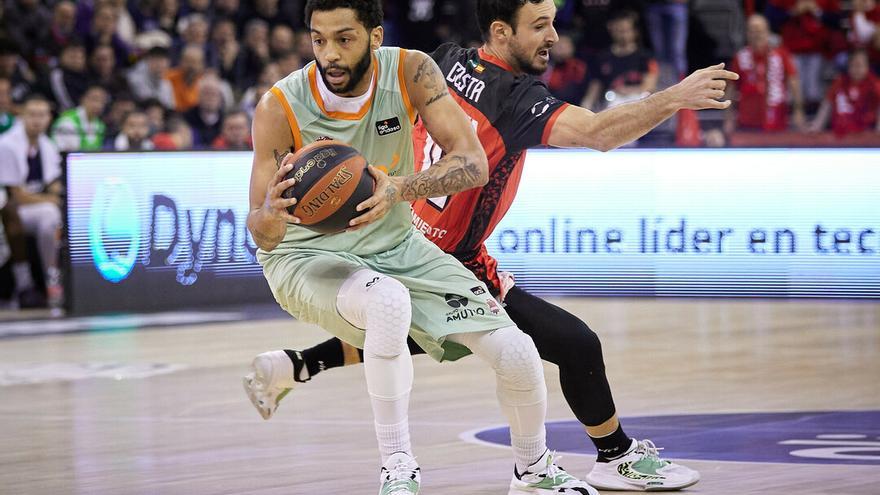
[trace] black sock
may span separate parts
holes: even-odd
[[[327,369],[344,366],[344,353],[341,341],[334,338],[321,343],[311,348],[303,350],[301,353],[303,362],[308,372],[310,378]],[[299,377],[299,371],[295,369],[295,378]],[[296,368],[296,359],[292,358]],[[292,351],[285,351],[290,355]]]
[[[607,462],[623,455],[628,451],[632,444],[632,439],[625,434],[620,424],[612,434],[599,438],[590,437],[598,450],[597,462]]]

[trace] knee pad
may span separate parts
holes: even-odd
[[[501,341],[495,356],[493,367],[501,381],[505,382],[507,390],[532,390],[544,386],[543,369],[539,355],[531,338],[516,327],[506,327],[493,332],[492,337]]]
[[[343,285],[337,297],[337,308],[342,316],[353,325],[366,330],[364,351],[376,357],[391,358],[401,354],[407,349],[406,341],[411,321],[411,302],[408,289],[401,283],[395,279],[370,270],[360,270],[352,275]]]

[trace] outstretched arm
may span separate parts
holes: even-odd
[[[677,84],[644,99],[597,113],[575,106],[569,106],[560,114],[551,131],[548,144],[557,147],[587,147],[606,152],[640,138],[681,109],[726,109],[731,103],[726,100],[718,101],[724,96],[727,80],[738,80],[738,74],[724,70],[724,63],[698,70]]]
[[[444,196],[484,185],[488,179],[488,165],[485,153],[467,116],[449,94],[444,78],[437,64],[427,55],[418,51],[409,51],[405,59],[404,74],[406,87],[412,103],[433,139],[445,152],[445,156],[427,169],[415,174],[399,177],[390,177],[371,166],[371,171],[377,179],[376,194],[358,206],[358,211],[370,209],[368,213],[352,220],[351,225],[360,228],[381,217],[396,203],[402,201],[414,201],[421,198]]]

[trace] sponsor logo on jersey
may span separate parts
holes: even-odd
[[[447,293],[445,296],[446,303],[451,307],[454,308],[466,307],[469,302],[467,297],[455,294]]]
[[[485,82],[467,73],[467,68],[457,61],[445,78],[453,88],[460,94],[466,98],[474,102],[478,102],[485,87]]]
[[[398,118],[393,116],[392,118],[383,120],[383,121],[376,122],[376,128],[379,136],[383,136],[394,133],[400,131],[402,127]]]
[[[486,293],[485,289],[484,289],[480,286],[475,286],[470,289],[470,290],[473,294],[478,296]]]
[[[491,298],[487,298],[486,302],[488,307],[489,307],[490,312],[494,315],[498,315],[499,314],[501,309],[499,305],[495,299]]]
[[[535,118],[539,118],[547,113],[547,112],[553,104],[559,101],[558,99],[552,96],[547,96],[534,104],[531,109],[531,113]]]

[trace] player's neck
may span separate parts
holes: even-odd
[[[501,63],[501,67],[517,75],[523,74],[523,71],[514,64],[508,50],[490,43],[485,43],[480,47],[484,55],[490,58],[490,63],[494,59]]]

